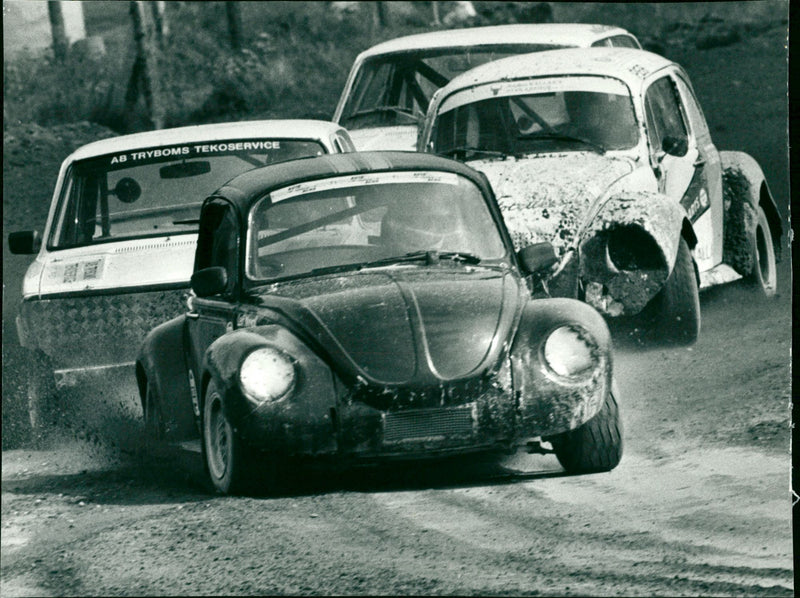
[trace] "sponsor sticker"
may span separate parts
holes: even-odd
[[[309,194],[321,191],[359,186],[399,183],[433,183],[453,185],[458,185],[458,175],[452,173],[429,171],[415,171],[411,172],[387,172],[353,175],[307,182],[297,184],[272,192],[270,196],[273,203],[285,200],[296,196]]]
[[[238,140],[196,144],[188,144],[127,152],[115,155],[111,157],[110,163],[114,165],[123,163],[127,164],[162,158],[188,158],[211,154],[216,154],[234,152],[261,151],[271,151],[281,149],[281,140],[256,140],[248,141]]]
[[[630,95],[625,84],[618,80],[607,77],[589,76],[564,76],[560,77],[533,78],[510,81],[495,81],[459,91],[453,94],[443,101],[439,109],[439,115],[459,107],[495,97],[502,97],[548,93],[582,91],[626,96]]]

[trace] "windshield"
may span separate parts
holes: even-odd
[[[424,117],[432,94],[455,76],[485,63],[509,56],[565,47],[557,45],[533,44],[501,44],[497,45],[456,47],[411,51],[378,56],[366,60],[361,66],[356,76],[339,121],[344,126],[351,130],[380,126],[409,125],[417,126]]]
[[[500,156],[563,151],[596,151],[601,153],[632,148],[638,143],[639,134],[632,101],[626,86],[620,81],[598,77],[562,77],[493,83],[460,91],[449,97],[441,104],[432,134],[432,150],[437,153],[466,160]]]
[[[249,278],[259,280],[289,277],[338,269],[357,268],[391,264],[419,256],[431,260],[448,259],[473,263],[505,257],[506,252],[501,236],[478,187],[470,181],[453,173],[418,171],[410,172],[398,171],[324,179],[277,190],[254,205],[249,216],[247,272]]]
[[[50,249],[59,249],[134,238],[197,232],[198,209],[205,197],[236,175],[256,167],[297,158],[322,154],[326,151],[319,142],[305,140],[265,139],[233,140],[158,147],[107,155],[76,162],[71,167],[65,180],[50,239]]]

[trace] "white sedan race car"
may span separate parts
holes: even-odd
[[[456,76],[480,65],[509,56],[562,48],[603,46],[641,48],[637,38],[625,30],[614,26],[591,24],[516,24],[435,31],[392,39],[372,47],[359,54],[353,64],[332,120],[348,128],[358,150],[414,150],[419,125],[423,120],[432,94]]]
[[[634,49],[593,48],[557,50],[503,59],[476,68],[456,78],[434,95],[418,143],[418,149],[464,160],[488,176],[516,247],[546,240],[556,246],[559,262],[547,282],[552,295],[580,297],[609,317],[636,316],[644,326],[644,339],[657,343],[686,344],[696,341],[700,328],[698,289],[744,277],[769,296],[776,291],[776,258],[780,254],[781,218],[760,167],[752,157],[741,152],[717,151],[685,70],[656,54]]]
[[[118,373],[130,379],[136,352],[146,333],[157,324],[183,312],[194,259],[201,199],[235,176],[256,167],[304,157],[355,151],[347,131],[331,122],[304,120],[272,120],[194,126],[121,136],[90,143],[78,149],[62,162],[43,236],[37,231],[22,231],[9,234],[9,250],[16,254],[37,254],[25,275],[17,324],[20,344],[30,351],[30,372],[26,378],[29,419],[34,431],[56,421],[59,410],[57,386],[72,385]]]

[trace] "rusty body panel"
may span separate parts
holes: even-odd
[[[469,163],[486,174],[495,189],[500,207],[516,248],[547,240],[555,247],[562,262],[552,280],[555,295],[576,296],[576,283],[584,289],[586,300],[601,312],[611,316],[637,314],[658,293],[673,266],[686,212],[671,199],[657,192],[657,184],[649,168],[638,167],[628,158],[602,156],[588,152],[572,152],[563,154],[551,154],[499,161],[482,161]],[[621,268],[610,262],[608,254],[608,236],[614,233],[642,241],[638,247],[629,247],[633,254],[646,245],[650,250],[648,255],[632,256],[631,268]],[[572,262],[577,268],[567,268]]]

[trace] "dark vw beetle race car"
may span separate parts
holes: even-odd
[[[612,359],[608,328],[598,312],[578,300],[535,296],[537,274],[549,271],[556,257],[547,242],[515,251],[485,176],[461,163],[435,156],[397,151],[309,158],[253,170],[233,178],[202,205],[189,312],[150,331],[135,364],[148,435],[175,444],[200,439],[209,476],[218,492],[240,492],[255,469],[262,476],[288,457],[333,457],[347,464],[511,449],[526,443],[549,442],[562,465],[571,474],[614,469],[621,456],[621,425],[612,385]]]

